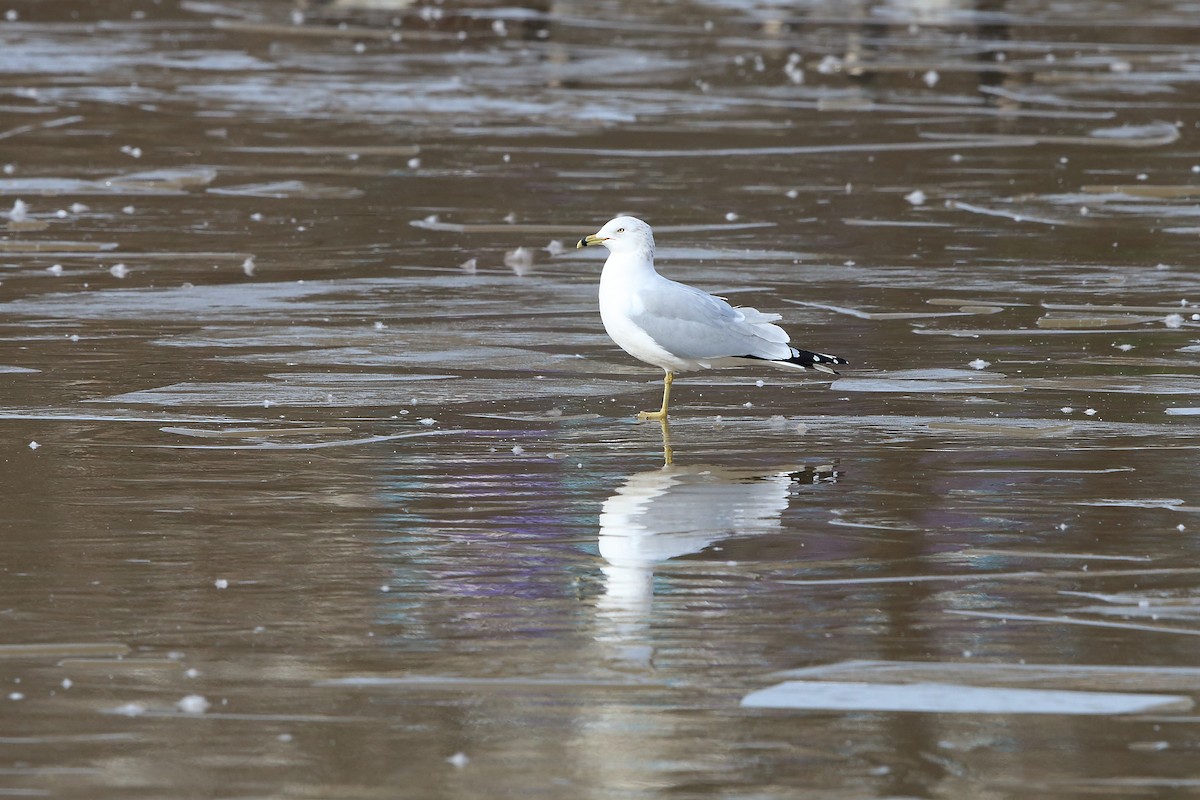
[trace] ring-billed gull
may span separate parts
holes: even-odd
[[[764,361],[780,367],[837,374],[832,366],[848,363],[841,357],[791,348],[789,334],[773,323],[782,317],[778,314],[765,314],[748,307],[734,307],[725,300],[659,275],[654,267],[654,241],[651,226],[633,216],[619,216],[609,221],[597,233],[580,238],[577,248],[600,244],[610,251],[600,278],[599,305],[603,325],[613,341],[629,354],[642,361],[659,367],[665,371],[662,407],[657,411],[639,413],[639,419],[666,419],[674,373],[702,369],[748,365]]]

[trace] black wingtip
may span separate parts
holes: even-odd
[[[811,368],[834,374],[839,374],[832,365],[845,365],[849,363],[846,359],[838,356],[792,348],[793,357],[784,361],[806,368]]]

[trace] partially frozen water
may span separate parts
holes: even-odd
[[[1200,296],[1195,277],[1200,190],[1198,18],[1190,2],[963,2],[411,3],[394,0],[11,1],[0,7],[0,422],[5,513],[0,564],[0,797],[758,798],[1183,796],[1196,790],[1200,448]],[[785,318],[797,344],[848,358],[841,377],[750,370],[680,376],[669,428],[632,420],[659,400],[661,374],[621,354],[602,333],[594,294],[603,254],[571,244],[620,211],[653,223],[663,272]]]

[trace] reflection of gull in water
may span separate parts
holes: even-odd
[[[750,470],[710,466],[666,467],[631,475],[604,504],[600,515],[599,552],[609,563],[602,568],[606,578],[606,592],[599,602],[602,611],[638,615],[649,609],[655,564],[701,550],[714,542],[733,537],[768,533],[777,530],[789,501],[789,491],[793,484],[836,479],[836,473],[831,466]]]

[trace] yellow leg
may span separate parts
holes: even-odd
[[[638,417],[639,420],[647,420],[651,419],[660,420],[664,420],[667,418],[670,393],[671,386],[673,382],[673,373],[666,370],[664,380],[664,389],[661,409],[655,412],[645,411],[639,412]]]

